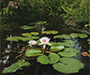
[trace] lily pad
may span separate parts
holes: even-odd
[[[72,38],[68,35],[65,34],[61,35],[57,35],[53,37],[55,38],[61,38],[68,39]]]
[[[26,62],[22,60],[18,60],[18,62],[13,64],[9,67],[5,68],[2,73],[3,74],[9,73],[12,72],[16,72],[16,70],[17,70],[24,66],[29,66],[31,64],[28,62]]]
[[[64,46],[65,44],[66,43],[56,42],[50,42],[52,46],[61,46],[59,45]]]
[[[43,56],[40,56],[37,58],[38,62],[42,63],[43,64],[48,64],[49,62],[49,60],[47,56],[45,55],[41,55]]]
[[[40,38],[36,36],[31,36],[29,37],[24,37],[20,40],[25,41],[36,39]]]
[[[44,55],[40,56],[37,58],[38,62],[42,63],[43,64],[53,64],[59,61],[60,60],[60,56],[58,54],[54,53],[50,53],[49,56]]]
[[[78,34],[76,33],[71,33],[70,36],[76,38],[78,37]]]
[[[54,53],[50,53],[48,57],[49,57],[49,63],[52,64],[58,62],[60,60],[60,56],[58,54]]]
[[[35,27],[33,26],[29,26],[23,25],[25,26],[20,27],[25,30],[32,29]]]
[[[59,32],[54,30],[52,31],[43,31],[42,34],[57,34]]]
[[[13,41],[18,41],[24,37],[18,36],[12,36],[14,37],[10,37],[6,38],[6,40]]]
[[[75,41],[69,40],[64,40],[65,46],[75,46],[74,42],[75,44]]]
[[[90,42],[87,43],[90,44]]]
[[[76,56],[76,55],[79,51],[79,50],[71,48],[65,48],[63,52],[58,52],[58,54],[60,54],[62,56],[67,57],[71,57]]]
[[[36,32],[31,32],[32,35],[38,35],[40,33]]]
[[[42,53],[41,55],[42,51],[37,49],[36,50],[34,49],[30,49],[31,50],[27,50],[25,53],[26,56],[29,57],[37,56],[42,55]]]
[[[90,50],[87,51],[90,53]]]
[[[90,39],[87,39],[87,41],[90,41]]]
[[[72,58],[61,58],[60,61],[62,63],[57,63],[53,64],[54,69],[60,72],[65,73],[75,73],[79,72],[80,69],[83,69],[84,66],[83,63],[82,64],[79,60]]]
[[[60,51],[64,49],[64,46],[52,46],[50,49],[51,52],[56,52]]]
[[[31,36],[31,33],[22,33],[23,36],[29,36],[27,37]]]
[[[79,34],[77,35],[81,38],[87,38],[89,36],[86,34]]]

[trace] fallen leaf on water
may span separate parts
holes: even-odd
[[[82,52],[81,54],[84,56],[89,56],[88,52]]]

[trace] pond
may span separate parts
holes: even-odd
[[[79,60],[84,63],[84,69],[82,69],[78,72],[80,73],[67,74],[59,72],[53,69],[54,68],[50,65],[45,65],[41,64],[34,59],[32,57],[30,61],[31,62],[31,66],[29,67],[24,67],[19,70],[15,71],[17,72],[5,74],[6,75],[88,75],[90,74],[89,71],[90,67],[89,63],[90,59],[87,55],[86,57],[82,56],[81,52],[88,52],[89,48],[90,50],[89,45],[87,41],[87,38],[83,39],[79,38],[72,38],[70,39],[76,42],[74,47],[70,47],[68,48],[73,48],[78,50],[80,51],[77,56],[73,57]],[[23,41],[18,42],[8,41],[4,40],[8,37],[10,37],[19,35],[24,32],[26,32],[19,28],[15,31],[14,31],[15,29],[10,32],[3,32],[1,38],[1,53],[0,51],[1,57],[0,63],[1,67],[1,71],[2,70],[7,67],[11,65],[12,63],[17,62],[17,61],[19,58],[20,57],[16,57],[21,51],[19,50],[21,50],[23,46],[27,45],[27,42],[21,42]],[[59,22],[54,18],[53,18],[54,20],[50,22],[49,21],[50,25],[46,27],[48,28],[47,29],[52,30],[56,30],[60,33],[57,34],[69,34],[75,32],[69,29],[64,25]],[[48,35],[49,38],[50,36],[50,38],[54,36],[52,35]],[[58,39],[55,40],[54,41],[58,42],[60,40]],[[53,39],[51,39],[52,41],[53,41]],[[14,59],[17,58],[16,60]],[[45,28],[44,26],[43,28]],[[43,34],[42,36],[44,36]],[[45,36],[47,36],[46,34]]]

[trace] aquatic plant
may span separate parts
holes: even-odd
[[[23,58],[24,61],[23,62],[21,58],[21,61],[19,58],[18,62],[17,62],[13,64],[9,67],[5,68],[2,72],[2,74],[5,74],[10,72],[14,72],[24,66],[29,66],[30,64],[30,62],[28,61],[27,63],[27,60],[25,58],[31,58],[31,57],[36,59],[38,63],[40,63],[44,65],[46,65],[51,64],[53,68],[59,72],[66,73],[75,73],[79,72],[80,69],[83,69],[84,66],[83,63],[79,60],[72,57],[78,56],[77,55],[80,51],[76,49],[72,48],[68,48],[66,47],[71,47],[75,46],[75,42],[71,40],[70,40],[73,36],[74,38],[78,37],[83,38],[81,39],[88,37],[88,35],[84,34],[77,33],[73,33],[69,35],[64,34],[60,35],[54,35],[55,34],[58,34],[58,31],[53,30],[51,31],[46,31],[40,32],[43,34],[49,34],[47,35],[53,34],[53,36],[53,38],[54,40],[58,38],[62,40],[62,42],[58,41],[60,42],[52,42],[52,40],[51,40],[52,38],[50,38],[46,36],[44,36],[40,37],[39,35],[40,33],[36,32],[24,33],[23,32],[21,36],[15,36],[6,38],[6,40],[19,42],[19,40],[20,40],[24,41],[28,43],[28,47],[24,50],[24,53],[21,52],[20,54],[22,54],[24,58]],[[28,27],[27,30],[29,29]],[[54,34],[52,33],[54,32]],[[29,60],[31,59],[27,59]]]

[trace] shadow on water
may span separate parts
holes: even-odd
[[[86,52],[90,49],[88,43],[87,44],[87,39],[82,39],[78,38],[76,39],[72,38],[72,40],[76,41],[76,46],[72,48],[78,49],[80,51],[76,57],[73,57],[77,59],[78,59],[84,63],[84,69],[80,70],[78,73],[70,74],[66,74],[58,72],[56,70],[55,71],[51,65],[44,65],[39,63],[38,64],[36,60],[30,61],[32,65],[33,66],[27,67],[23,67],[23,69],[17,71],[17,72],[5,74],[6,75],[90,75],[89,70],[90,70],[90,66],[89,61],[90,63],[90,59],[89,57],[85,57],[81,55],[81,52]],[[5,38],[12,36],[12,35],[14,32],[11,34],[3,34],[1,40],[2,40],[1,45],[2,43],[1,47],[2,45],[1,50],[1,60],[0,58],[1,71],[6,67],[10,66],[12,62],[13,63],[17,62],[17,60],[15,60],[15,58],[19,53],[16,52],[21,49],[24,45],[27,45],[27,42],[23,42],[19,43],[18,42],[6,41]],[[62,34],[66,32],[68,34],[72,32],[74,32],[74,31],[67,29],[69,28],[64,29],[65,25],[61,24],[60,24],[54,20],[52,24],[52,21],[49,26],[47,28],[51,30],[58,30],[60,35],[61,34]],[[13,50],[12,52],[9,50]],[[71,32],[68,32],[69,31]]]

